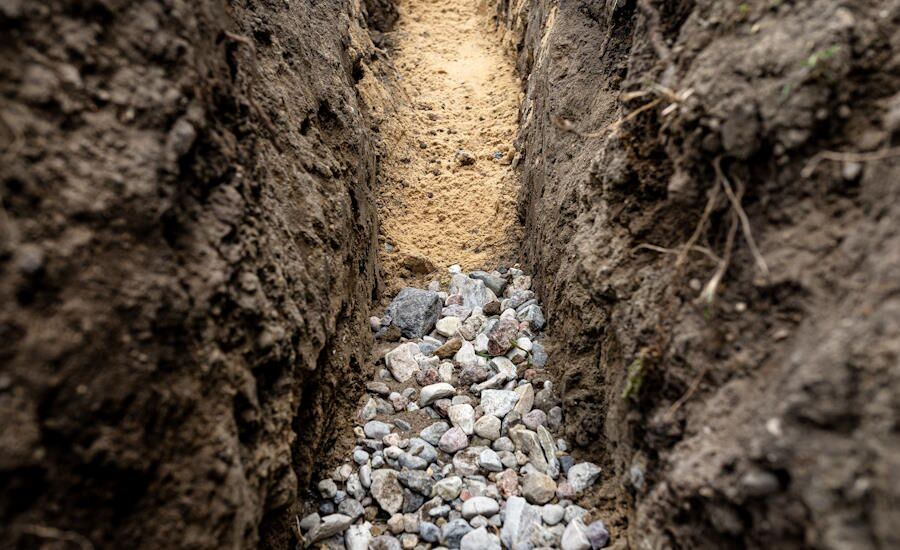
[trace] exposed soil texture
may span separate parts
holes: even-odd
[[[0,193],[0,302],[0,547],[231,548],[274,547],[290,530],[279,523],[307,483],[317,458],[362,387],[369,342],[366,315],[376,280],[374,185],[375,154],[364,106],[356,99],[355,82],[370,75],[374,50],[357,3],[345,0],[260,2],[91,0],[40,2],[0,1]],[[388,13],[370,12],[387,22]]]
[[[398,72],[399,108],[379,125],[384,147],[378,198],[381,226],[382,256],[387,286],[391,294],[409,282],[459,263],[465,269],[493,268],[497,259],[515,258],[521,234],[515,213],[519,184],[512,166],[521,92],[511,58],[505,53],[490,26],[489,12],[476,1],[440,2],[429,0],[404,0],[397,3],[400,17],[391,39],[393,62]]]
[[[884,150],[897,145],[900,126],[900,6],[897,2],[801,0],[790,2],[524,0],[498,3],[498,21],[526,79],[520,140],[524,181],[520,209],[525,225],[524,251],[560,348],[555,355],[570,437],[605,466],[606,489],[596,500],[610,512],[612,537],[633,548],[891,548],[899,546],[900,454],[900,291],[900,158]],[[699,298],[725,257],[729,260],[712,300]],[[855,151],[840,162],[818,156],[821,151]],[[695,247],[679,264],[679,252],[693,237]],[[728,196],[729,189],[747,214],[742,220]]]

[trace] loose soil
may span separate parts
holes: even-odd
[[[381,127],[384,149],[378,200],[381,228],[381,257],[390,293],[403,285],[406,277],[429,274],[459,262],[464,270],[491,267],[498,259],[514,257],[521,234],[515,213],[518,181],[512,166],[521,88],[510,57],[505,54],[489,25],[487,13],[476,1],[438,2],[431,0],[405,0],[397,4],[400,17],[392,37],[394,63],[399,73],[400,106],[394,116],[386,118]],[[461,149],[472,155],[475,163],[463,166],[457,157]]]

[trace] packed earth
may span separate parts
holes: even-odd
[[[552,548],[583,550],[603,548],[610,539],[604,523],[578,504],[578,496],[594,484],[602,471],[592,462],[578,462],[568,454],[569,443],[557,436],[564,418],[559,399],[546,370],[548,356],[540,340],[546,320],[531,288],[531,277],[516,268],[465,274],[453,265],[448,289],[435,279],[426,290],[405,288],[395,297],[381,318],[373,317],[370,324],[378,340],[398,341],[387,354],[375,380],[367,384],[368,395],[358,413],[354,433],[356,444],[346,461],[318,483],[318,510],[297,521],[307,546],[364,550],[459,548],[466,550]]]

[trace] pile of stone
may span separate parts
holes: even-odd
[[[298,524],[307,545],[354,550],[447,548],[469,550],[560,548],[567,550],[591,550],[604,547],[610,538],[602,521],[590,521],[588,511],[575,503],[579,496],[596,483],[602,470],[590,462],[575,463],[564,439],[556,437],[564,418],[555,391],[545,372],[547,356],[538,338],[546,320],[531,288],[531,278],[517,269],[464,274],[454,265],[447,292],[435,280],[427,290],[406,288],[395,297],[382,318],[372,318],[372,328],[379,339],[401,342],[384,356],[385,367],[367,387],[369,395],[358,412],[357,445],[350,458],[327,479],[318,482],[319,511],[303,518]],[[413,431],[417,418],[424,427]]]

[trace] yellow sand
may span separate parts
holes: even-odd
[[[498,261],[516,257],[515,243],[519,242],[520,230],[516,216],[517,177],[510,163],[515,154],[514,145],[521,88],[510,58],[503,50],[487,16],[477,0],[401,0],[398,7],[401,15],[394,34],[394,62],[400,77],[399,87],[405,94],[398,112],[382,122],[385,151],[378,200],[382,234],[380,250],[389,288],[396,288],[402,281],[398,277],[422,276],[431,265],[440,274],[456,262],[466,270],[495,267]],[[460,148],[474,156],[476,163],[463,167],[456,158]],[[384,242],[395,248],[387,253]]]

